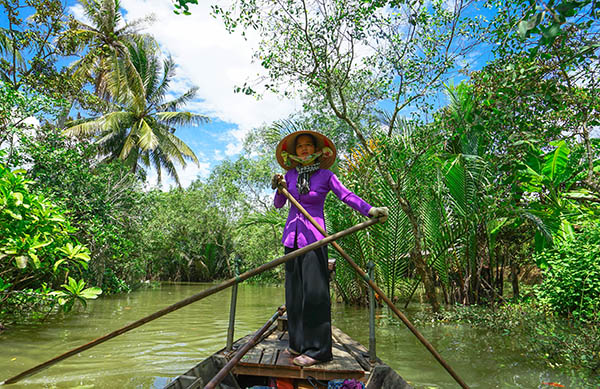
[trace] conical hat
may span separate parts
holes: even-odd
[[[298,163],[288,158],[289,165],[286,165],[285,161],[282,155],[283,151],[293,155],[295,154],[295,143],[298,136],[305,134],[311,135],[316,139],[315,152],[321,151],[325,148],[329,148],[331,151],[328,156],[320,156],[320,169],[327,169],[332,166],[336,158],[336,154],[337,154],[335,146],[331,140],[324,135],[320,133],[308,130],[304,130],[302,131],[297,131],[290,134],[283,138],[276,147],[276,157],[278,162],[286,171],[296,167]]]

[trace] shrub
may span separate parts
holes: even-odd
[[[539,254],[538,263],[545,263],[549,264],[544,271],[544,281],[536,289],[540,304],[549,310],[585,321],[597,321],[600,317],[600,222],[588,223],[571,241],[559,241],[554,247]]]
[[[21,170],[12,171],[0,162],[0,304],[2,308],[0,314],[12,311],[35,309],[40,301],[45,300],[53,288],[63,287],[68,275],[81,274],[90,260],[90,253],[87,247],[81,244],[73,237],[76,230],[70,223],[63,209],[41,195],[34,194],[29,190],[30,181],[25,178],[25,171]]]

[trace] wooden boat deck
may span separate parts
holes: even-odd
[[[326,387],[328,381],[336,379],[354,379],[364,382],[367,389],[411,389],[410,385],[391,368],[378,359],[374,364],[370,364],[368,351],[365,347],[335,327],[332,327],[333,361],[304,368],[292,364],[292,357],[287,350],[288,344],[287,322],[285,316],[271,326],[259,341],[240,361],[217,387],[223,389],[239,389],[255,386],[251,382],[266,382],[268,378],[280,378],[291,379],[298,388],[313,388],[307,383],[311,377],[325,383],[322,387]],[[252,338],[254,334],[250,334],[234,343],[231,351],[221,350],[198,364],[168,384],[164,389],[191,389],[202,388],[235,355],[238,350]]]
[[[368,350],[338,329],[333,326],[332,330],[333,338],[333,361],[308,367],[298,367],[291,362],[293,358],[287,350],[288,344],[288,335],[287,331],[274,330],[265,338],[245,355],[232,371],[237,375],[244,375],[278,377],[304,379],[311,377],[321,380],[346,379],[352,378],[366,382],[368,375]],[[234,352],[249,340],[252,335],[248,335],[235,343],[233,347]],[[227,358],[230,354],[223,350],[217,354]],[[348,347],[351,341],[353,347]],[[367,364],[366,368],[361,365]]]

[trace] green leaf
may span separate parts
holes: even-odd
[[[20,206],[23,202],[23,198],[24,200],[23,194],[19,192],[14,192],[10,195],[15,199],[15,205]]]
[[[49,240],[35,244],[30,246],[30,249],[38,249],[49,245],[55,241],[52,239]]]
[[[544,164],[542,168],[542,173],[552,181],[554,182],[556,178],[563,174],[568,165],[568,158],[570,151],[565,141],[561,141],[556,143],[551,144],[557,146],[555,150],[546,156]]]
[[[28,253],[29,257],[33,260],[34,266],[34,268],[39,269],[41,264],[38,256],[33,251],[29,251]]]
[[[16,265],[18,268],[23,269],[26,267],[28,261],[28,257],[26,256],[17,256],[16,258],[15,256]]]
[[[80,294],[80,296],[86,299],[96,299],[102,292],[101,288],[97,287],[91,287],[83,290]]]
[[[526,37],[529,30],[528,25],[528,21],[522,20],[524,21],[519,22],[518,29],[518,31],[521,37]]]
[[[5,282],[0,276],[0,292],[1,292],[8,289],[12,284],[9,282]]]
[[[66,258],[62,258],[64,259],[61,259],[55,262],[53,266],[53,271],[56,272],[58,267],[59,266],[68,259]]]
[[[23,218],[21,214],[19,214],[15,213],[8,209],[4,209],[4,212],[13,218],[19,220],[23,220]]]

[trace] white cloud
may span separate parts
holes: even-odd
[[[75,18],[76,19],[84,23],[89,24],[90,22],[86,15],[85,14],[84,7],[79,3],[77,3],[69,8],[69,9],[71,13]]]
[[[193,181],[199,178],[204,178],[208,177],[211,171],[211,164],[206,161],[198,163],[200,164],[198,165],[192,162],[187,163],[184,168],[179,167],[177,170],[181,186],[185,188],[189,186]],[[163,171],[162,183],[158,186],[157,178],[157,174],[154,169],[150,169],[147,178],[147,189],[153,189],[157,188],[166,191],[171,189],[177,187],[175,180],[171,177],[165,176],[165,172]]]
[[[226,157],[223,154],[222,150],[216,149],[214,152],[214,159],[217,161],[221,161]]]
[[[150,14],[154,14],[156,20],[146,31],[154,36],[163,50],[171,54],[177,65],[177,79],[172,84],[172,92],[178,94],[183,92],[193,85],[200,87],[196,99],[185,108],[196,113],[201,113],[231,124],[232,129],[227,133],[227,142],[224,152],[228,157],[240,152],[242,138],[253,128],[288,116],[300,105],[271,94],[265,95],[259,100],[249,96],[234,93],[234,87],[243,85],[246,81],[256,79],[262,68],[257,64],[251,63],[253,51],[259,41],[250,34],[247,41],[237,33],[231,34],[227,33],[221,20],[213,18],[210,14],[210,4],[205,1],[190,6],[191,15],[174,15],[172,2],[161,0],[125,0],[120,4],[126,12],[126,21],[143,18]]]

